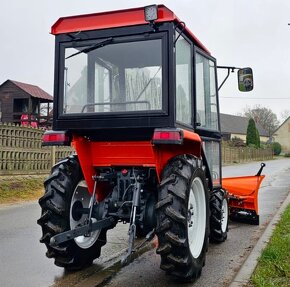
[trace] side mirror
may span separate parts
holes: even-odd
[[[238,70],[238,87],[241,92],[245,92],[252,91],[253,89],[253,73],[251,68],[243,68]]]

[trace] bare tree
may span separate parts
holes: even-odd
[[[287,118],[288,120],[288,118],[290,115],[290,110],[289,109],[287,110],[283,110],[280,114],[282,121],[283,123]]]
[[[248,117],[249,119],[252,118],[254,119],[256,123],[260,124],[268,134],[269,137],[273,135],[274,131],[278,128],[279,124],[279,122],[275,113],[270,109],[257,105],[253,107],[255,108],[246,107],[244,111],[244,116]]]

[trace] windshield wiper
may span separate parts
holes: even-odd
[[[138,101],[139,99],[143,94],[146,90],[149,85],[156,76],[161,69],[161,65],[153,77],[149,80],[145,86],[139,94],[135,100]]]
[[[66,59],[68,59],[77,55],[81,53],[87,53],[91,51],[95,50],[104,46],[108,44],[112,43],[113,39],[111,36],[110,38],[109,38],[98,43],[92,45],[71,55],[65,58]]]

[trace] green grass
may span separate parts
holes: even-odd
[[[249,286],[260,287],[283,287],[290,286],[290,204],[286,209],[280,221],[276,227],[273,234],[271,239],[266,248],[264,249],[258,262],[258,264],[251,278]]]
[[[30,177],[26,177],[16,176],[14,177],[0,178],[0,204],[8,204],[21,202],[35,200],[42,196],[44,191],[43,186],[43,182],[46,177],[44,176]]]

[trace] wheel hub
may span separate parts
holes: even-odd
[[[191,202],[190,205],[188,212],[188,218],[187,216],[188,220],[188,227],[192,227],[193,223],[193,219],[194,211],[193,205]]]
[[[82,202],[78,200],[79,201],[75,201],[72,207],[72,217],[74,221],[79,221],[81,218],[83,214],[81,211],[81,210],[83,207]]]
[[[70,229],[74,229],[83,225],[87,223],[88,216],[87,212],[82,212],[85,208],[89,209],[90,200],[91,196],[88,191],[86,182],[84,180],[79,182],[79,183],[75,189],[72,197],[70,211]],[[101,230],[97,230],[88,234],[74,238],[75,243],[81,248],[86,249],[90,247],[95,243],[99,236]],[[98,221],[94,218],[92,218],[92,223]]]

